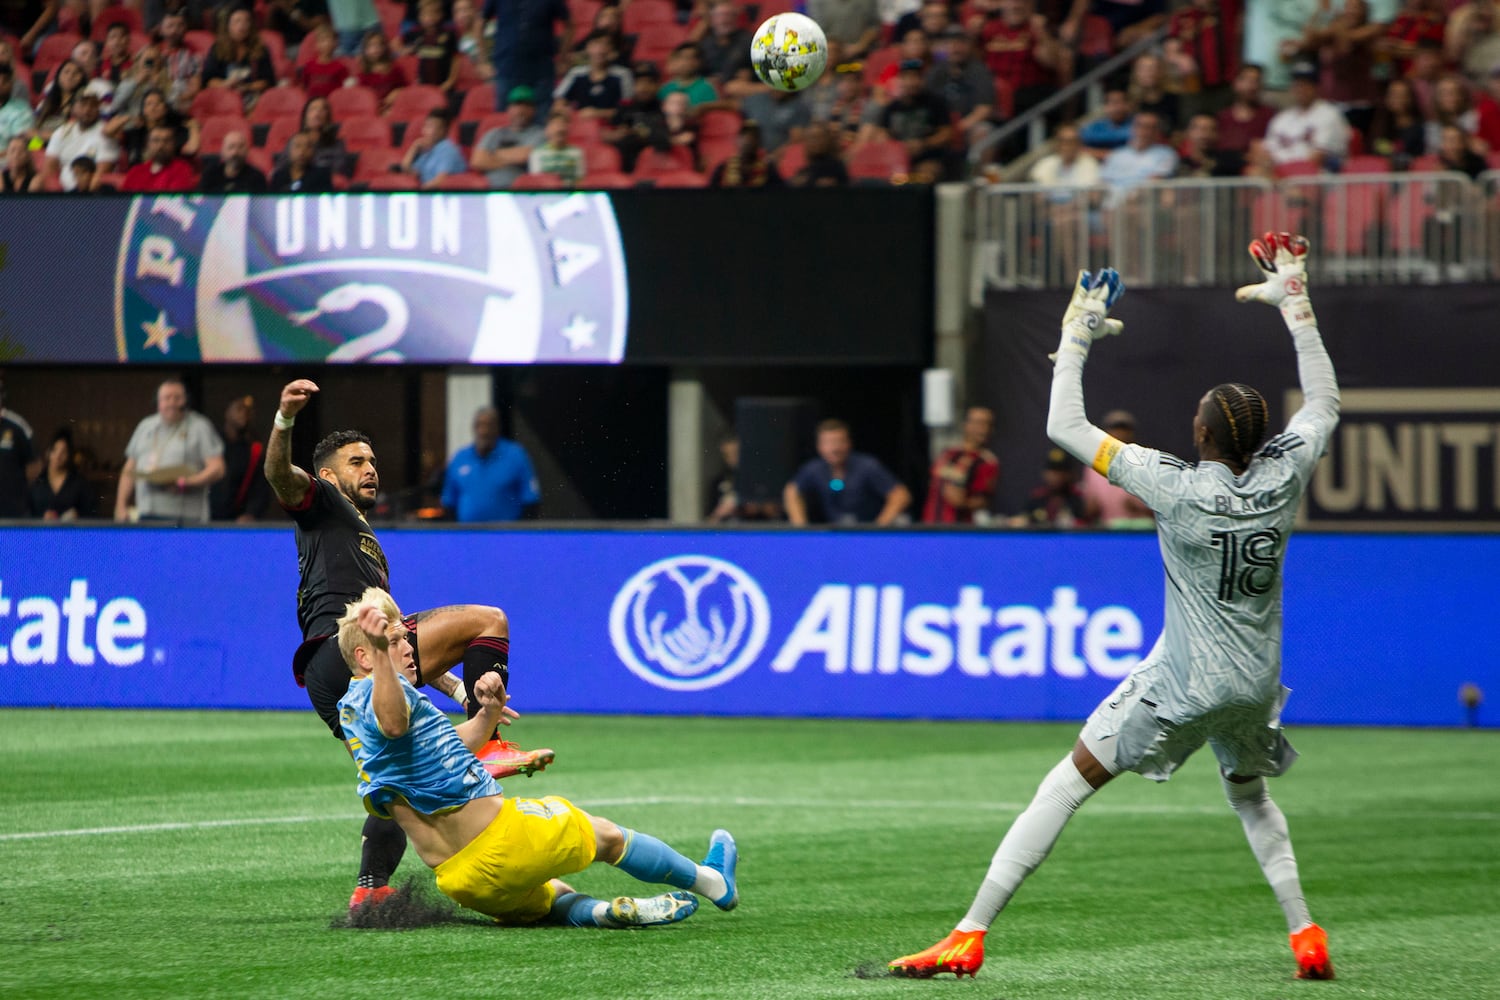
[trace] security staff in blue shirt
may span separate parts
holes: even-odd
[[[514,521],[534,514],[540,499],[536,476],[529,456],[520,444],[501,437],[499,414],[493,407],[484,407],[475,414],[473,426],[474,443],[456,452],[446,471],[442,496],[442,505],[446,515],[462,522]]]
[[[784,489],[783,498],[789,520],[798,526],[818,521],[836,524],[863,523],[891,525],[912,503],[911,493],[879,460],[867,454],[853,451],[849,428],[842,420],[823,420],[817,427],[817,449],[819,457],[806,462]]]

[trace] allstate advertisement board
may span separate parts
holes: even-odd
[[[513,704],[524,711],[1001,719],[1081,719],[1149,649],[1160,629],[1164,582],[1154,536],[911,532],[390,530],[381,534],[403,611],[466,602],[500,604],[511,617]],[[158,530],[78,527],[0,529],[0,705],[304,709],[306,695],[291,680],[290,658],[299,638],[295,623],[295,553],[290,528]],[[1500,690],[1500,641],[1491,627],[1492,567],[1500,547],[1497,537],[1301,536],[1292,541],[1286,584],[1285,682],[1295,690],[1285,718],[1298,723],[1457,725],[1467,721],[1458,690],[1471,682],[1492,697]],[[1480,724],[1496,725],[1500,712],[1480,706]]]

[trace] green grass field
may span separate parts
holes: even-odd
[[[361,817],[350,761],[310,714],[5,711],[0,714],[0,995],[7,998],[264,997],[748,998],[907,997],[1259,1000],[1359,997],[1460,1000],[1500,995],[1500,733],[1309,729],[1292,733],[1304,758],[1272,791],[1287,813],[1313,914],[1330,932],[1337,982],[1296,982],[1279,911],[1222,796],[1206,751],[1163,787],[1127,774],[1091,800],[989,935],[987,963],[977,980],[916,982],[856,974],[936,941],[964,912],[1004,828],[1071,742],[1077,726],[531,716],[513,734],[560,753],[549,774],[507,782],[509,793],[566,795],[588,810],[662,837],[696,858],[714,826],[731,828],[740,843],[742,907],[727,915],[707,906],[683,925],[638,932],[495,928],[456,912],[450,922],[404,932],[334,929],[353,882]],[[606,897],[634,891],[638,882],[598,865],[572,879],[580,890]],[[435,896],[430,873],[409,853],[400,870]]]

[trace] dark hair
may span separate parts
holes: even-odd
[[[840,431],[849,436],[850,430],[849,425],[845,421],[835,418],[829,418],[819,422],[816,428],[817,433],[821,434],[825,432],[836,432]]]
[[[75,171],[82,169],[89,172],[97,172],[97,163],[94,158],[86,155],[80,155],[72,160],[69,166]]]
[[[351,444],[362,443],[371,446],[371,441],[364,433],[354,430],[342,430],[333,432],[325,437],[316,445],[313,455],[313,464],[315,472],[325,466],[329,458],[342,448]]]
[[[1237,465],[1245,466],[1261,444],[1269,425],[1269,413],[1266,399],[1254,388],[1238,383],[1226,383],[1216,386],[1210,393],[1203,414],[1203,419],[1222,455]]]
[[[49,441],[48,451],[59,441],[65,441],[69,448],[70,454],[73,449],[74,441],[71,428],[64,426],[56,430]]]

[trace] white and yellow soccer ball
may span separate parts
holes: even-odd
[[[827,66],[827,43],[825,33],[814,20],[802,14],[787,12],[774,15],[765,21],[754,33],[751,40],[751,57],[754,70],[762,82],[780,91],[795,92],[812,86]]]

